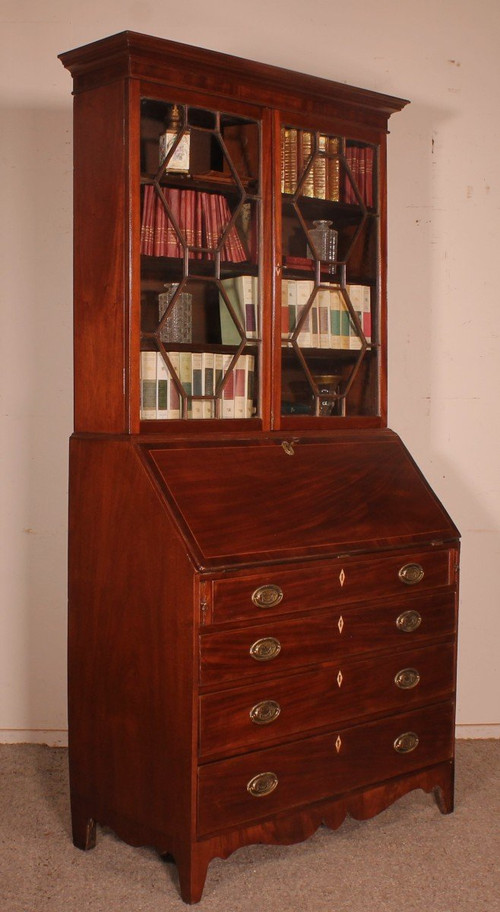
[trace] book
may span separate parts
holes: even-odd
[[[155,351],[142,351],[140,354],[140,388],[141,392],[140,413],[140,418],[143,420],[157,419],[157,357],[158,353]]]
[[[239,345],[241,342],[241,336],[223,294],[219,292],[219,313],[221,337],[221,343],[227,345]],[[245,316],[240,298],[235,285],[235,280],[233,276],[220,281],[243,331],[245,330]]]
[[[312,169],[313,175],[313,179],[314,197],[318,199],[326,199],[327,183],[326,179],[327,175],[327,162],[326,155],[328,148],[328,137],[324,135],[320,135],[318,141],[318,149],[314,160]]]
[[[154,247],[154,225],[155,203],[155,192],[152,184],[145,184],[143,190],[141,225],[140,240],[140,252],[144,255],[152,255]]]
[[[311,336],[311,323],[310,310],[308,307],[315,283],[311,280],[299,280],[295,282],[296,325],[298,325],[301,318],[306,310],[306,313],[299,333],[297,339],[298,344],[302,347],[311,347],[312,343]]]
[[[206,397],[213,397],[215,390],[215,376],[214,371],[215,357],[213,352],[202,352],[203,394]],[[202,418],[211,418],[215,417],[215,412],[213,399],[207,398],[203,403]]]
[[[239,300],[241,311],[244,317],[244,326],[247,339],[256,339],[258,336],[257,328],[258,318],[258,280],[257,276],[253,276],[245,275],[238,275],[234,277],[234,285],[237,296]]]
[[[238,359],[234,368],[234,418],[245,418],[247,411],[248,366],[247,355],[241,355]]]
[[[313,167],[310,163],[313,152],[313,134],[308,131],[298,131],[298,155],[299,173],[298,180],[302,182],[300,192],[302,196],[314,197],[314,176]]]
[[[286,279],[282,279],[281,286],[281,337],[287,339],[290,333],[289,318],[288,286],[290,280]]]
[[[182,398],[181,409],[181,417],[192,417],[192,353],[188,351],[181,351],[179,354],[179,378],[185,394]],[[186,412],[186,405],[187,407],[187,415]]]
[[[362,330],[368,344],[371,344],[371,336],[372,332],[371,323],[371,290],[370,286],[363,285],[349,284],[346,288],[347,293],[360,322]],[[361,339],[359,344],[350,345],[356,349],[361,346]],[[357,335],[359,339],[359,333]]]
[[[337,202],[340,201],[340,160],[338,156],[340,145],[338,137],[328,137],[327,147],[328,155],[327,163],[326,190],[327,199]]]
[[[297,184],[297,156],[298,152],[297,141],[297,129],[286,127],[282,131],[281,168],[281,189],[283,194],[294,194]]]
[[[181,398],[177,384],[179,381],[179,352],[171,351],[168,355],[172,368],[173,373],[169,375],[168,394],[168,419],[179,419],[181,416]]]
[[[331,304],[331,293],[330,289],[324,287],[320,287],[317,295],[318,303],[318,336],[317,347],[322,348],[332,348],[332,336],[330,312]]]
[[[156,419],[166,419],[169,417],[168,412],[168,388],[170,375],[165,361],[161,353],[157,352],[156,362],[157,380],[157,410]]]
[[[339,289],[332,289],[329,291],[330,303],[330,344],[331,348],[338,349],[342,348],[341,325],[341,313],[345,304]]]
[[[235,404],[234,397],[235,393],[234,388],[234,370],[229,370],[230,365],[233,358],[232,354],[223,355],[223,371],[225,382],[222,394],[222,418],[235,418]]]
[[[258,278],[254,276],[243,275],[221,279],[221,283],[244,333],[247,339],[257,339],[258,305]],[[219,314],[222,344],[239,345],[241,341],[241,337],[223,294],[219,293]]]
[[[191,388],[192,392],[191,409],[191,415],[193,419],[201,419],[204,415],[204,403],[202,399],[197,397],[202,397],[204,393],[204,382],[202,356],[202,352],[191,352]]]

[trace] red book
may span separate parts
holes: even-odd
[[[150,184],[144,185],[143,202],[143,208],[141,228],[141,254],[148,255],[153,255],[154,218],[154,205],[155,199],[154,187]]]
[[[203,191],[199,193],[201,213],[202,213],[203,241],[203,245],[207,250],[206,257],[209,261],[213,259],[213,250],[214,246],[213,233],[213,221],[210,202],[210,194]]]
[[[159,195],[155,194],[156,198],[156,208],[154,232],[154,255],[158,257],[165,256],[165,252],[166,246],[165,242],[166,222],[166,212],[162,201]]]
[[[367,207],[373,207],[374,203],[373,181],[374,149],[368,146],[365,150],[366,163],[365,178],[366,181],[365,186],[366,187],[365,194],[365,200]]]
[[[200,248],[203,247],[203,222],[202,205],[200,195],[197,191],[193,191],[193,217],[194,229],[195,245]],[[195,255],[198,259],[203,259],[203,254],[200,249]]]
[[[247,257],[236,227],[237,226],[233,225],[227,235],[225,245],[227,256],[224,258],[229,259],[233,262],[241,262],[246,261]],[[221,221],[224,228],[230,222],[232,215],[225,197],[219,195],[221,214]]]

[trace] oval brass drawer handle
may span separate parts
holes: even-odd
[[[424,576],[424,569],[419,563],[408,563],[400,568],[398,575],[400,580],[407,585],[414,585],[420,582]]]
[[[267,725],[275,721],[280,714],[281,710],[280,704],[273,700],[266,700],[258,703],[251,709],[249,714],[252,722],[257,725]]]
[[[416,733],[410,731],[402,734],[396,738],[393,745],[396,752],[403,754],[409,753],[416,749],[419,743],[419,739]]]
[[[253,777],[247,784],[247,790],[253,797],[262,797],[268,795],[274,791],[278,784],[278,776],[273,772],[263,772]]]
[[[410,633],[416,630],[420,626],[422,619],[420,613],[416,610],[413,609],[402,612],[396,619],[396,625],[399,630]]]
[[[258,640],[253,643],[249,650],[251,657],[257,661],[269,661],[277,657],[281,650],[281,644],[278,639],[271,637],[266,637]]]
[[[252,601],[257,607],[270,608],[279,604],[283,598],[283,591],[279,586],[272,584],[267,584],[261,586],[254,591],[251,597]]]
[[[420,681],[420,674],[415,668],[403,668],[395,676],[394,681],[397,687],[403,690],[408,690],[417,686]]]

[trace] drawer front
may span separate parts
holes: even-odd
[[[200,681],[202,685],[213,685],[239,679],[263,679],[274,673],[281,674],[310,665],[335,661],[364,652],[395,648],[402,649],[417,646],[431,637],[450,634],[454,631],[456,622],[455,598],[452,592],[443,592],[408,601],[395,601],[376,606],[326,610],[315,612],[308,616],[272,619],[258,625],[223,632],[205,633],[200,637]]]
[[[370,599],[399,596],[403,598],[420,591],[452,585],[452,553],[448,549],[438,551],[411,553],[372,557],[364,559],[342,558],[311,565],[306,570],[268,569],[255,575],[214,581],[214,622],[255,618],[345,603],[362,599],[369,593]]]
[[[345,721],[388,711],[407,711],[417,706],[448,697],[453,693],[455,684],[455,646],[448,643],[379,657],[348,661],[283,678],[275,678],[263,683],[206,695],[200,698],[200,756],[205,758],[211,755],[236,753],[244,748],[253,750],[279,740],[315,729],[335,726]]]
[[[291,809],[332,797],[452,758],[454,739],[454,708],[452,702],[409,713],[309,738],[283,746],[254,752],[235,758],[207,764],[198,769],[198,835],[214,834],[219,829],[246,824]]]

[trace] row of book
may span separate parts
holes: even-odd
[[[281,193],[286,194],[294,194],[301,180],[300,195],[308,197],[352,204],[358,204],[359,200],[355,192],[346,167],[341,167],[342,158],[339,138],[320,134],[318,138],[318,148],[314,150],[314,133],[289,127],[284,127],[282,131],[281,150]],[[360,196],[367,207],[373,206],[373,180],[374,148],[366,145],[347,145],[345,152],[345,161],[356,185]],[[312,164],[308,167],[313,152],[315,152]]]
[[[226,418],[250,418],[254,413],[255,360],[253,355],[240,355],[233,370],[229,370],[233,355],[213,352],[172,351],[167,353],[172,367],[172,374],[161,353],[156,351],[142,351],[140,362],[141,396],[140,416],[142,420],[177,419],[184,417],[198,419],[219,417]],[[227,374],[227,378],[221,393],[220,386]],[[216,408],[216,400],[220,400],[220,412]]]
[[[312,303],[310,301],[315,286],[313,280],[297,280],[285,279],[282,283],[281,322],[282,339],[289,339],[296,329],[305,310],[306,312],[296,340],[301,348],[356,349],[362,348],[362,339],[360,329],[368,344],[370,344],[372,335],[371,305],[370,286],[348,284],[343,294],[339,286],[320,287],[317,291]],[[346,302],[346,296],[350,302],[359,322],[359,329]]]
[[[368,208],[373,207],[374,203],[374,183],[373,179],[374,157],[374,148],[369,146],[348,146],[346,149],[346,161],[361,198]],[[347,179],[345,187],[344,201],[349,204],[358,204],[358,199],[354,191],[352,182]]]
[[[160,195],[152,184],[144,184],[141,226],[141,254],[152,256],[180,258],[184,256],[185,247],[196,249],[189,249],[189,257],[196,259],[214,259],[215,252],[224,234],[224,240],[221,247],[221,260],[234,262],[243,262],[249,260],[249,254],[245,249],[235,224],[226,232],[232,216],[227,200],[222,194],[181,188],[162,188],[162,194],[168,206],[168,211]]]

